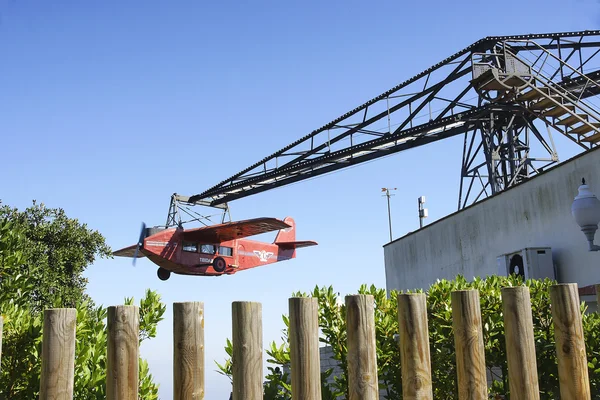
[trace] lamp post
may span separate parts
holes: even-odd
[[[382,192],[386,192],[384,196],[387,196],[388,216],[389,223],[389,227],[390,243],[392,240],[392,227],[391,220],[390,201],[390,196],[394,195],[390,194],[390,190],[395,190],[398,188],[382,188]]]
[[[574,199],[571,208],[572,215],[586,237],[589,245],[589,251],[600,251],[600,246],[594,244],[594,237],[600,221],[600,201],[585,183],[585,179],[582,179],[582,184],[578,189],[578,194]]]

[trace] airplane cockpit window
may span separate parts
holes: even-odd
[[[219,248],[219,254],[225,256],[232,256],[233,254],[233,248],[229,247],[221,246]]]
[[[197,247],[196,243],[183,242],[183,251],[190,252],[197,252]]]
[[[201,244],[200,247],[200,253],[207,254],[215,254],[216,250],[215,246],[214,245],[206,244]]]

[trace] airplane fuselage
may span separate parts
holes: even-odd
[[[239,271],[295,258],[295,248],[283,248],[276,244],[246,239],[237,239],[216,243],[189,241],[184,239],[184,229],[173,228],[161,231],[145,238],[144,243],[140,251],[161,268],[177,274],[190,275],[218,276],[225,274],[231,275]],[[217,257],[221,257],[226,263],[225,271],[221,272],[216,270],[212,263]]]

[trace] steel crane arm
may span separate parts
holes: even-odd
[[[333,172],[337,170],[409,149],[461,134],[474,128],[480,120],[488,118],[492,107],[484,106],[479,108],[439,120],[400,132],[374,139],[368,142],[328,154],[323,155],[283,169],[277,169],[243,181],[243,187],[227,188],[223,195],[214,199],[211,204],[217,205],[226,201],[230,201],[309,178]]]
[[[475,108],[476,104],[461,103],[460,99],[470,90],[468,79],[464,79],[470,72],[470,58],[467,51],[462,51],[447,59],[447,63],[441,63],[373,99],[256,163],[201,194],[190,197],[191,201],[208,198],[214,204],[219,204],[223,195],[255,178],[261,179],[264,175],[279,170],[283,171],[305,162],[321,159],[326,155],[342,150],[355,149],[358,145],[367,143],[372,139],[400,132],[408,125],[415,126],[414,117],[430,104],[440,109],[430,115],[438,119],[450,114]],[[461,80],[458,91],[447,85],[457,80]],[[383,126],[375,126],[379,121],[383,121]],[[429,117],[425,115],[427,122]]]
[[[600,47],[597,42],[583,42],[584,37],[600,35],[600,31],[575,32],[489,37],[482,39],[336,119],[205,191],[189,198],[191,202],[203,200],[215,205],[338,169],[408,148],[408,142],[383,150],[376,148],[379,140],[390,144],[399,138],[407,138],[410,132],[421,134],[423,129],[429,129],[431,123],[436,124],[450,116],[472,111],[479,112],[482,106],[481,99],[471,85],[472,55],[476,53],[493,53],[500,50],[506,41],[536,40],[544,47],[576,50],[585,47]],[[447,133],[434,136],[415,136],[410,148],[447,137]],[[523,41],[513,51],[523,51],[536,46]],[[369,157],[361,153],[369,149]],[[451,131],[461,133],[460,128]]]

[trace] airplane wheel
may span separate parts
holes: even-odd
[[[163,268],[159,268],[157,271],[157,275],[160,280],[165,281],[168,279],[169,279],[171,272]]]
[[[213,267],[216,272],[221,272],[225,271],[226,267],[226,262],[222,257],[218,257],[213,260]]]

